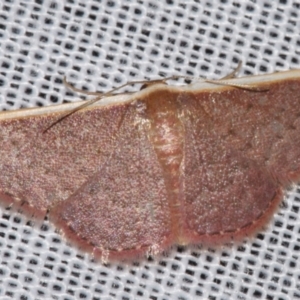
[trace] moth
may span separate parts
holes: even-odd
[[[256,232],[271,218],[283,197],[283,191],[300,178],[300,71],[295,70],[267,75],[228,79],[226,85],[214,84],[205,81],[179,87],[166,85],[164,81],[155,81],[137,93],[103,97],[100,101],[70,114],[77,107],[78,103],[0,113],[0,201],[4,206],[11,205],[29,215],[41,220],[47,213],[51,221],[67,239],[83,250],[104,261],[115,259],[129,259],[145,255],[157,255],[173,245],[204,244],[218,244],[241,239]],[[256,86],[260,91],[239,87]]]

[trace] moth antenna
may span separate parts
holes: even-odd
[[[206,82],[219,85],[224,85],[238,88],[246,90],[261,92],[269,90],[265,87],[262,88],[257,86],[253,86],[245,84],[232,83],[229,81],[226,80],[231,79],[232,79],[236,77],[236,75],[240,70],[242,66],[242,61],[240,60],[236,68],[231,72],[227,75],[217,80],[205,80],[205,82]]]
[[[43,132],[44,133],[45,133],[60,122],[64,119],[76,112],[98,101],[104,97],[105,97],[107,93],[105,93],[100,96],[90,100],[79,106],[69,111],[68,111],[61,116],[55,121],[46,128]]]
[[[147,82],[163,82],[169,79],[155,80],[150,80],[132,81],[128,82],[105,93],[93,92],[88,92],[84,90],[76,88],[68,82],[67,83],[66,77],[63,77],[63,82],[65,86],[73,91],[84,94],[88,95],[92,95],[99,96],[95,98],[90,100],[67,112],[61,116],[44,130],[43,133],[45,133],[57,124],[74,113],[99,101],[103,98],[115,95],[115,92],[127,86],[129,86],[135,84],[143,84]]]
[[[229,86],[241,89],[253,91],[260,92],[268,91],[269,89],[266,87],[261,87],[253,85],[254,86],[245,84],[232,83],[231,81],[227,81],[222,79],[219,80],[205,80],[205,82],[214,84],[219,85]]]

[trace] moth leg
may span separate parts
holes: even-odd
[[[242,61],[240,60],[236,68],[231,72],[227,75],[219,79],[220,80],[230,79],[235,78],[237,74],[240,70],[242,66]]]

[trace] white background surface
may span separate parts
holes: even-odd
[[[233,1],[229,0],[185,1],[172,0],[152,1],[110,1],[92,0],[86,1],[0,0],[0,109],[7,110],[61,103],[65,100],[76,101],[80,97],[68,91],[61,82],[64,75],[80,88],[86,88],[91,91],[106,90],[131,80],[173,75],[190,75],[211,78],[219,78],[229,73],[241,59],[244,63],[240,75],[268,73],[300,67],[300,2],[285,0],[265,1]],[[224,247],[220,249],[198,249],[190,247],[173,251],[166,257],[151,261],[144,260],[127,265],[115,264],[104,266],[91,260],[87,255],[83,255],[64,241],[47,221],[34,227],[28,218],[4,209],[0,210],[0,299],[208,299],[300,299],[300,187],[294,187],[266,230],[240,246]]]

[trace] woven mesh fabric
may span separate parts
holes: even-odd
[[[219,78],[229,73],[241,59],[244,63],[240,75],[268,73],[300,67],[300,1],[280,0],[257,0],[247,1],[219,0],[195,1],[164,0],[160,1],[150,0],[129,1],[125,0],[0,0],[0,101],[1,111],[55,104],[78,100],[79,96],[67,90],[61,82],[64,75],[82,89],[106,91],[127,81],[148,78],[158,78],[171,75],[190,75],[211,78]],[[37,224],[21,214],[6,208],[0,209],[0,299],[154,299],[271,299],[300,299],[300,186],[295,186],[287,192],[285,199],[266,230],[241,245],[226,246],[215,249],[191,247],[174,249],[165,257],[123,264],[114,263],[106,265],[93,262],[89,256],[68,245],[47,220]]]

